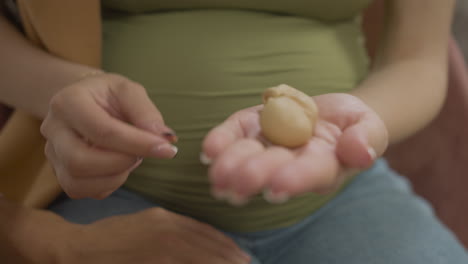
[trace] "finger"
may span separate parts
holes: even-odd
[[[209,132],[204,140],[202,148],[203,150],[204,157],[209,160],[213,160],[233,143],[242,138],[251,137],[255,137],[260,133],[258,109],[260,109],[258,106],[245,109],[234,114],[221,124],[214,128]]]
[[[213,255],[217,256],[224,260],[237,261],[236,263],[249,263],[250,257],[242,250],[239,247],[233,240],[210,225],[183,216],[177,217],[176,223],[183,229],[191,233],[195,234],[192,245],[200,245],[204,250],[202,251],[211,251]]]
[[[136,162],[131,168],[117,175],[99,177],[89,178],[72,177],[59,161],[57,163],[57,156],[50,142],[46,143],[45,151],[48,158],[52,163],[58,181],[63,190],[70,198],[74,199],[89,198],[102,199],[108,196],[122,185],[127,178],[129,173],[141,163],[141,159]]]
[[[250,263],[250,257],[239,254],[237,251],[231,248],[227,248],[222,245],[214,243],[214,241],[207,239],[203,237],[197,237],[194,235],[187,235],[182,238],[178,238],[174,244],[179,248],[182,253],[178,255],[180,259],[180,263],[202,263],[237,264],[246,264]]]
[[[334,186],[340,169],[340,165],[334,151],[334,147],[322,139],[315,138],[305,146],[302,153],[293,161],[282,167],[273,175],[269,185],[271,198],[280,197],[284,197],[301,194],[307,192],[322,192]]]
[[[91,178],[83,178],[73,177],[69,175],[67,171],[63,170],[63,168],[59,167],[55,169],[56,171],[57,178],[60,185],[64,191],[70,198],[75,199],[89,198],[102,199],[106,197],[123,185],[127,178],[129,173],[128,171],[115,175],[104,176]]]
[[[271,176],[277,169],[294,160],[295,156],[291,151],[285,148],[276,146],[265,149],[266,150],[250,157],[243,162],[238,168],[239,174],[232,179],[232,187],[235,193],[236,193],[241,197],[249,197],[261,191],[269,181]]]
[[[160,158],[171,158],[175,156],[177,150],[162,137],[148,132],[131,125],[113,117],[106,112],[98,105],[88,97],[78,94],[83,98],[78,98],[70,103],[69,108],[63,109],[64,115],[64,120],[68,120],[73,128],[83,137],[89,140],[94,144],[100,147],[116,152],[120,152],[135,156],[140,156],[144,157],[149,156]]]
[[[346,128],[338,140],[336,153],[339,159],[343,164],[345,166],[351,168],[360,168],[362,169],[371,166],[375,159],[383,153],[386,147],[387,137],[387,132],[383,123],[376,117],[370,114],[368,114],[359,119],[356,123]]]
[[[238,169],[240,164],[245,160],[254,155],[263,151],[264,149],[263,145],[255,139],[242,139],[227,148],[223,153],[221,153],[212,166],[209,172],[210,180],[211,181],[214,195],[220,198],[224,197],[222,196],[232,190],[232,186],[231,186],[233,178],[238,176]],[[235,196],[230,198],[236,198]]]
[[[53,134],[53,144],[55,152],[63,167],[67,170],[69,174],[78,177],[93,177],[105,175],[112,175],[120,173],[128,169],[133,166],[139,158],[134,156],[108,151],[91,146],[85,142],[72,131],[65,127],[60,128],[62,129],[57,128]]]
[[[52,145],[48,140],[45,145],[44,150],[45,156],[46,156],[48,161],[51,163],[53,168],[55,169],[56,164],[58,163],[56,157],[54,149]]]
[[[215,228],[207,224],[186,216],[171,212],[161,208],[151,208],[140,213],[144,214],[148,213],[152,214],[156,214],[158,221],[161,221],[161,217],[166,219],[168,222],[173,223],[177,233],[182,232],[184,241],[187,238],[194,238],[191,241],[192,249],[199,245],[203,246],[204,250],[200,250],[199,252],[206,252],[202,255],[206,255],[207,249],[215,254],[215,256],[223,256],[224,259],[244,259],[244,262],[238,262],[241,263],[248,263],[250,257],[244,253],[232,239]],[[212,263],[210,262],[199,262],[202,263]]]
[[[138,167],[139,166],[140,166],[144,159],[140,158],[135,162],[135,164],[125,171],[121,173],[124,177],[125,174],[126,176],[123,183],[122,183],[116,187],[110,187],[108,191],[105,191],[99,194],[93,196],[91,197],[100,200],[107,198],[109,196],[122,186],[132,171]],[[117,174],[116,174],[117,176],[119,175]]]
[[[93,198],[100,199],[104,198],[104,194],[107,194],[117,189],[126,179],[128,175],[123,174],[112,177],[80,178],[72,177],[60,162],[56,162],[57,156],[51,144],[46,143],[45,151],[48,159],[52,162],[55,174],[62,190],[72,199]]]
[[[116,90],[113,94],[114,98],[117,102],[118,111],[124,116],[125,120],[136,126],[145,130],[164,137],[172,142],[178,141],[173,130],[166,126],[163,118],[160,112],[151,100],[148,95],[145,88],[139,84],[125,79],[124,83],[117,82],[111,89]]]

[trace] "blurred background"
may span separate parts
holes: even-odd
[[[466,63],[468,60],[468,0],[458,0],[453,24],[453,32],[456,39],[464,55],[465,61]]]

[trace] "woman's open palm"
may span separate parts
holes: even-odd
[[[224,122],[208,133],[203,144],[203,159],[212,161],[209,174],[213,193],[217,198],[226,199],[231,203],[239,205],[247,202],[250,197],[260,192],[264,192],[266,199],[272,202],[282,202],[293,196],[307,192],[324,193],[332,191],[338,187],[350,172],[371,166],[376,157],[383,153],[388,143],[387,131],[383,122],[376,113],[356,97],[348,94],[340,94],[336,93],[317,96],[313,97],[319,109],[319,116],[313,137],[303,146],[293,149],[269,144],[262,136],[259,121],[259,112],[263,106],[257,106],[241,110],[233,114]]]

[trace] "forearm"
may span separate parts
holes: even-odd
[[[435,117],[442,107],[445,98],[446,90],[446,80],[447,76],[446,63],[442,62],[437,64],[415,59],[415,60],[402,61],[374,71],[369,76],[352,94],[360,98],[374,110],[375,110],[385,123],[388,130],[390,143],[399,141],[413,134],[425,126]]]
[[[0,197],[0,259],[7,261],[4,263],[56,263],[55,244],[58,243],[57,238],[63,230],[65,221],[61,218],[49,212],[39,210],[23,208],[15,205]]]
[[[368,77],[353,93],[374,109],[384,121],[389,132],[389,139],[391,143],[401,140],[427,125],[438,113],[444,101],[447,87],[447,50],[450,33],[450,23],[452,15],[454,0],[387,0],[385,25],[377,54],[373,63],[374,67]]]
[[[49,100],[59,90],[65,86],[75,81],[88,72],[95,70],[87,66],[69,62],[53,56],[32,45],[0,14],[0,59],[0,98],[0,102],[16,108],[24,110],[42,119],[47,112]]]

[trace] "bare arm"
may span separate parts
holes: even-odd
[[[179,215],[160,208],[151,208],[136,213],[109,217],[84,226],[66,222],[63,218],[48,211],[17,207],[0,197],[0,259],[5,263],[25,264],[38,263],[76,264],[80,263],[97,264],[122,264],[145,263],[212,263],[223,264],[250,263],[250,257],[245,253],[227,236],[210,226],[185,216]]]
[[[16,263],[20,264],[27,263],[55,263],[53,253],[58,249],[55,241],[60,237],[60,232],[66,233],[64,229],[69,228],[73,228],[72,224],[66,225],[64,220],[50,212],[40,210],[28,209],[19,207],[12,204],[0,197],[0,259],[4,260],[8,263]]]
[[[454,1],[424,0],[387,0],[387,18],[384,36],[379,49],[374,67],[369,76],[353,93],[374,109],[384,121],[388,129],[391,143],[398,141],[414,133],[429,123],[436,115],[443,104],[446,92],[447,66],[447,47]],[[378,145],[378,141],[372,143]]]
[[[78,79],[86,73],[95,70],[89,67],[69,62],[53,56],[43,51],[29,43],[7,20],[0,12],[0,98],[0,102],[16,108],[24,110],[40,118],[44,118],[47,112],[49,101],[55,92]]]

